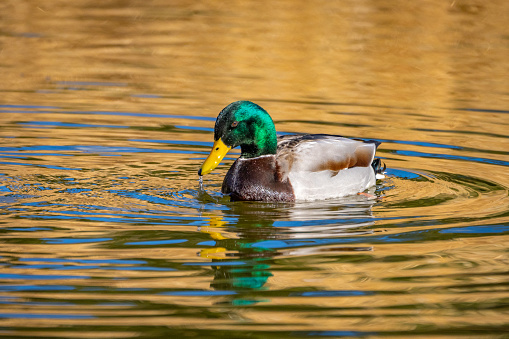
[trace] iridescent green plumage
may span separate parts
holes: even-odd
[[[277,146],[277,140],[275,126],[269,114],[261,107],[249,101],[237,101],[229,105],[223,109],[216,120],[214,138],[216,140],[221,139],[228,146],[233,147],[241,146],[241,158],[252,158],[269,154],[276,154]]]

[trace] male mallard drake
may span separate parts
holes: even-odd
[[[237,146],[241,146],[241,154],[226,174],[222,187],[222,192],[231,195],[232,200],[285,201],[327,199],[359,193],[375,184],[376,174],[383,171],[380,160],[373,158],[379,142],[354,140],[332,135],[325,134],[285,136],[277,137],[274,124],[268,113],[257,104],[247,101],[238,101],[230,104],[221,111],[215,123],[213,149],[197,173],[201,176],[207,174],[216,168],[228,151]]]

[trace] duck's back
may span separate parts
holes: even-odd
[[[358,193],[375,184],[375,173],[371,165],[373,161],[376,149],[379,143],[374,141],[364,141],[345,138],[338,136],[320,134],[316,135],[283,136],[278,138],[278,148],[276,157],[279,179],[283,181],[288,179],[291,183],[296,200],[311,200],[333,198]]]

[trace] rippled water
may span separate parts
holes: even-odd
[[[0,337],[82,338],[237,337],[267,338],[300,337],[502,338],[508,336],[509,162],[508,3],[503,1],[403,2],[234,2],[228,4],[204,1],[153,2],[123,1],[104,2],[82,0],[42,2],[21,1],[0,3],[0,260]],[[387,175],[370,193],[377,197],[355,196],[343,199],[289,204],[233,202],[219,193],[223,176],[239,152],[235,151],[199,186],[197,171],[212,145],[214,119],[224,106],[237,99],[254,100],[270,112],[280,133],[328,133],[382,141],[378,154],[388,166]]]

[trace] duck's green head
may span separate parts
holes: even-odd
[[[241,147],[241,158],[251,158],[269,154],[275,154],[277,147],[277,140],[275,126],[269,114],[262,108],[256,104],[249,101],[238,101],[232,103],[223,109],[218,116],[215,124],[214,133],[214,145],[210,154],[198,172],[200,176],[208,173],[216,167],[230,149],[239,146]]]

